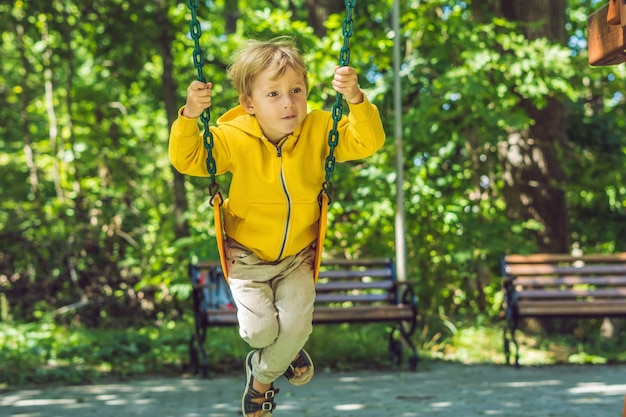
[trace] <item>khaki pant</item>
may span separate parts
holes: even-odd
[[[229,238],[226,243],[225,253],[229,272],[229,285],[238,310],[237,314],[241,336],[252,348],[259,349],[252,359],[252,374],[260,382],[266,384],[272,383],[282,375],[307,341],[312,331],[312,319],[315,296],[315,286],[313,274],[313,264],[315,255],[314,244],[310,245],[299,253],[275,263],[266,263],[251,251]]]

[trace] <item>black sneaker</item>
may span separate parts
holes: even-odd
[[[273,383],[265,393],[261,393],[253,388],[253,384],[252,365],[251,361],[256,349],[247,354],[245,361],[246,377],[246,383],[243,396],[242,397],[242,412],[244,417],[254,413],[255,417],[272,417],[272,412],[276,407],[274,400],[275,395],[279,392],[279,389],[273,387]],[[253,399],[258,399],[263,397],[265,401],[261,403],[254,402]],[[255,414],[260,411],[263,412],[257,416]]]

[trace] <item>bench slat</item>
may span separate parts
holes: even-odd
[[[563,290],[554,289],[546,290],[526,290],[516,291],[519,302],[520,302],[524,299],[576,299],[581,297],[606,298],[626,298],[626,288],[614,288],[612,289],[603,289],[577,290],[573,289]]]
[[[530,316],[537,317],[546,316],[559,317],[568,316],[572,317],[591,316],[603,317],[606,316],[626,316],[626,303],[622,300],[573,301],[557,301],[553,300],[547,301],[525,301],[521,300],[518,304],[519,312],[524,316]]]
[[[360,282],[337,282],[319,283],[315,286],[318,293],[322,292],[337,291],[349,291],[353,290],[360,291],[383,290],[389,291],[395,287],[395,282],[388,280],[384,281]]]
[[[388,292],[396,287],[396,283],[389,281],[376,281],[372,282],[343,282],[321,283],[316,285],[316,293],[342,292],[357,291],[366,291],[379,290]],[[211,289],[215,287],[215,284],[209,282],[204,284],[193,284],[192,289],[200,289],[207,288]]]
[[[319,275],[319,279],[354,279],[368,277],[374,277],[390,279],[393,276],[391,268],[382,268],[380,269],[373,269],[363,270],[357,269],[329,270],[324,270],[320,271]]]
[[[542,275],[546,276],[555,275],[561,276],[566,275],[599,275],[616,274],[618,275],[626,273],[626,264],[604,265],[588,265],[580,266],[559,266],[544,264],[521,264],[519,265],[506,265],[505,270],[506,274],[510,276],[521,276],[528,275],[533,276]]]
[[[568,286],[572,286],[580,284],[586,284],[600,286],[626,286],[626,276],[615,276],[593,277],[581,277],[573,276],[555,277],[537,276],[535,277],[517,277],[513,279],[515,286],[530,287]]]
[[[205,311],[206,318],[209,325],[214,326],[228,326],[237,325],[238,323],[235,310],[217,309],[211,309]]]
[[[573,256],[568,254],[537,254],[523,255],[515,254],[509,255],[504,258],[504,262],[509,265],[518,264],[539,263],[543,264],[548,263],[570,263],[579,261],[597,263],[626,263],[626,253],[619,253],[617,254],[593,254],[577,256]]]
[[[314,311],[313,318],[313,323],[333,323],[356,322],[378,322],[404,320],[410,321],[414,319],[414,313],[410,305],[378,305],[376,306],[351,306],[350,308],[336,307],[316,307]],[[212,326],[228,326],[237,325],[236,311],[232,310],[206,310],[207,322]]]
[[[320,271],[320,277],[326,274],[333,275],[330,271],[348,271],[361,272],[359,276],[363,276],[363,273],[369,271],[379,271],[380,276],[391,276],[393,263],[391,259],[385,258],[367,258],[355,260],[343,259],[323,260],[321,264],[323,267],[326,266],[334,267],[339,266],[348,267],[354,269],[345,269],[341,270],[333,269],[328,269]],[[193,265],[203,272],[221,266],[220,261],[200,261]],[[377,269],[371,268],[372,266],[381,267]],[[367,268],[367,270],[361,269],[355,269],[358,268]],[[370,272],[367,276],[371,276]],[[384,275],[382,271],[385,271]]]
[[[375,306],[353,306],[349,308],[315,307],[313,318],[314,323],[331,323],[354,322],[380,322],[404,320],[411,321],[415,319],[415,314],[409,305],[379,305]]]
[[[340,303],[351,302],[372,304],[376,303],[385,302],[389,302],[393,301],[393,297],[390,294],[387,293],[383,294],[317,294],[315,302],[316,304],[335,303]]]

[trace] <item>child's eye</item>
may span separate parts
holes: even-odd
[[[270,97],[275,97],[279,94],[276,92],[271,92],[267,95]]]
[[[299,87],[295,87],[297,88],[292,89],[292,93],[300,93],[302,90],[303,89]]]

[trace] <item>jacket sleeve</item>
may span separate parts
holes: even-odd
[[[182,115],[182,107],[178,112],[178,116],[171,128],[170,132],[168,152],[169,159],[174,168],[180,173],[195,176],[209,176],[206,163],[208,153],[204,145],[203,136],[199,129],[198,122],[198,118],[189,118]],[[225,158],[227,151],[224,147],[225,141],[219,128],[212,127],[210,128],[214,138],[214,146],[212,154],[217,161],[217,155],[221,155],[220,160],[217,164],[218,170],[217,175],[226,171],[225,161],[229,158]]]
[[[386,136],[378,109],[375,105],[370,102],[364,94],[364,101],[358,104],[349,104],[350,113],[347,117],[343,117],[338,125],[339,141],[335,153],[335,157],[339,163],[350,160],[361,159],[372,155],[382,147],[385,141]]]

